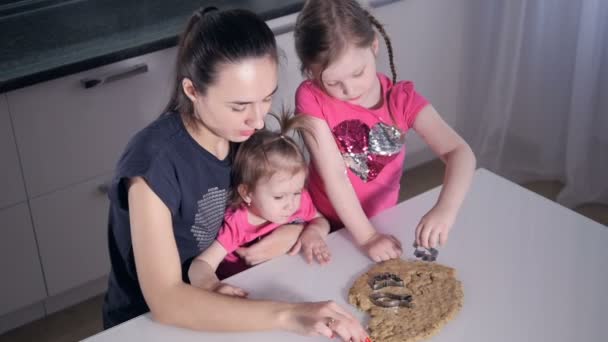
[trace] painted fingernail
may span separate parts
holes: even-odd
[[[365,342],[371,342],[371,339],[368,337],[366,337]]]

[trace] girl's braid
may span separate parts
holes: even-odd
[[[391,41],[383,26],[371,13],[366,10],[364,10],[368,18],[374,27],[377,29],[384,39],[387,49],[388,53],[391,72],[392,76],[392,80],[393,84],[396,83],[397,78],[393,55],[393,50]]]

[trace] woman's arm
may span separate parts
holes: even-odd
[[[172,223],[170,211],[157,195],[152,191],[143,178],[137,177],[132,179],[128,193],[132,239],[138,277],[144,296],[154,318],[163,323],[193,329],[212,331],[249,331],[275,329],[280,327],[279,315],[288,308],[287,304],[245,300],[240,298],[230,297],[199,289],[184,283],[182,280],[180,260],[172,229]]]
[[[330,130],[325,121],[317,118],[309,117],[310,133],[304,133],[304,139],[314,165],[322,178],[325,186],[325,191],[337,214],[358,245],[362,246],[373,260],[378,261],[399,257],[402,252],[399,243],[394,238],[378,234],[365,214],[347,175],[346,167]]]
[[[426,247],[435,247],[437,243],[444,244],[447,240],[449,231],[470,186],[476,163],[475,157],[470,147],[440,116],[431,105],[427,105],[417,116],[413,128],[430,147],[439,158],[446,164],[446,168],[443,186],[438,200],[435,206],[421,221],[416,230],[416,244]]]
[[[132,240],[138,278],[146,301],[155,320],[162,323],[196,330],[213,331],[254,331],[280,329],[306,335],[322,335],[330,337],[334,332],[344,340],[363,340],[367,335],[357,320],[351,315],[333,302],[303,303],[292,303],[248,300],[236,297],[226,296],[197,288],[183,282],[181,272],[180,260],[172,229],[171,213],[166,206],[141,177],[136,177],[131,180],[128,195]],[[337,323],[333,324],[331,329],[326,326],[327,317],[335,318]]]

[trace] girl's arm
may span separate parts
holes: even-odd
[[[242,247],[236,250],[237,254],[249,265],[255,265],[285,254],[292,249],[298,239],[303,228],[303,224],[285,224],[277,228],[258,242],[249,247]]]
[[[128,194],[132,240],[138,278],[146,301],[155,320],[162,323],[196,330],[213,331],[254,331],[280,329],[306,335],[323,335],[329,338],[334,332],[344,340],[364,340],[367,335],[357,320],[345,310],[333,302],[303,303],[292,303],[248,300],[236,297],[226,296],[197,288],[183,282],[179,254],[174,238],[170,210],[150,188],[142,177],[131,178]],[[326,324],[328,316],[337,319],[330,329]]]
[[[188,275],[191,285],[205,290],[218,292],[222,294],[240,297],[245,297],[249,295],[245,290],[231,285],[220,282],[215,272],[221,262],[226,257],[227,252],[221,244],[216,239],[211,246],[193,260],[188,271]]]
[[[476,163],[475,157],[470,147],[440,116],[431,105],[427,105],[418,115],[414,123],[413,128],[430,147],[439,158],[446,164],[446,168],[443,186],[438,200],[434,207],[422,219],[416,230],[416,243],[427,248],[446,243],[449,231],[454,222],[458,212],[471,183]]]
[[[215,290],[219,284],[219,280],[215,273],[222,260],[226,257],[227,253],[223,246],[216,240],[203,252],[200,255],[193,259],[188,271],[188,275],[190,282],[193,286],[208,290]]]
[[[330,130],[325,121],[312,117],[308,117],[310,133],[304,132],[305,143],[310,153],[313,162],[323,180],[328,197],[341,221],[352,235],[356,243],[363,248],[373,260],[380,261],[399,257],[402,252],[400,244],[394,237],[379,234],[372,225],[363,210],[347,175],[346,167]]]
[[[326,218],[318,212],[317,213],[314,219],[309,222],[304,229],[306,230],[313,229],[311,230],[316,230],[322,237],[326,237],[329,234],[330,230],[330,225]]]

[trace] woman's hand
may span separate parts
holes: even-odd
[[[283,329],[289,331],[303,335],[314,336],[320,335],[329,338],[337,336],[343,341],[364,342],[370,342],[368,335],[356,318],[331,300],[326,302],[306,303],[297,303],[290,305],[288,310],[282,313],[280,320],[282,324]]]
[[[370,238],[361,245],[361,247],[370,258],[375,262],[379,262],[391,259],[399,258],[403,253],[400,241],[395,237],[391,235],[388,235],[375,232]]]

